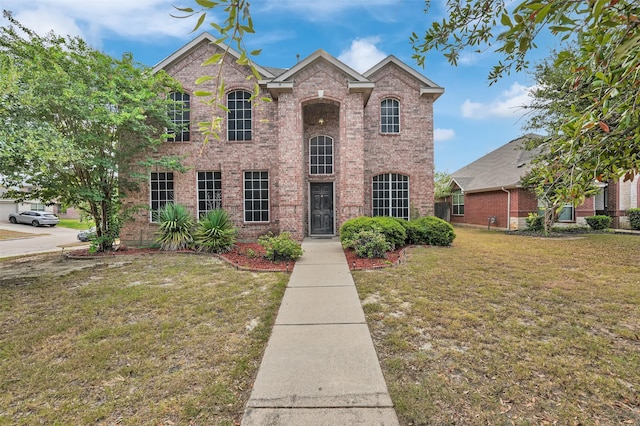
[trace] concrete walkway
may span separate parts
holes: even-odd
[[[337,239],[306,239],[303,243],[304,254],[294,267],[242,421],[242,425],[398,425],[398,420],[389,395],[355,286],[340,243]]]

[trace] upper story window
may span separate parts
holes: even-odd
[[[169,107],[169,115],[170,119],[176,128],[168,129],[168,133],[171,135],[168,141],[181,142],[190,141],[190,95],[186,93],[176,92],[172,92],[169,96],[172,101],[175,101]]]
[[[464,214],[464,194],[459,190],[452,194],[452,214],[455,215],[463,216]]]
[[[380,119],[380,129],[381,133],[391,134],[400,132],[400,104],[398,100],[394,99],[385,99],[381,102]]]
[[[248,141],[252,139],[252,120],[251,93],[239,90],[231,92],[227,95],[228,118],[227,123],[227,135],[228,141]]]
[[[409,220],[409,177],[401,174],[390,173],[378,175],[373,177],[372,195],[373,216],[387,216],[401,218]]]
[[[333,154],[334,150],[333,145],[333,138],[326,136],[317,136],[310,139],[309,145],[310,165],[310,174],[314,175],[327,174],[333,174],[333,170],[334,158]]]

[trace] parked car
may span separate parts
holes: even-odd
[[[55,214],[47,212],[39,211],[26,211],[18,213],[13,213],[9,215],[9,221],[14,224],[19,223],[25,224],[29,224],[33,226],[39,226],[48,225],[52,227],[56,226],[59,222],[59,218]]]
[[[86,230],[80,231],[77,235],[77,239],[82,242],[87,242],[94,238],[96,234],[96,228],[95,226],[91,228]]]

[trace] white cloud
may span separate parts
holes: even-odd
[[[370,37],[368,38],[361,38],[353,40],[350,47],[339,55],[338,59],[351,67],[360,73],[365,72],[388,56],[388,55],[378,49],[375,45],[380,42],[380,37]]]
[[[176,19],[169,15],[179,13],[173,6],[174,0],[39,0],[35,3],[22,0],[3,0],[3,8],[12,11],[14,16],[19,22],[41,34],[53,31],[61,35],[79,36],[97,48],[102,47],[102,40],[108,36],[135,39],[165,36],[188,38],[196,19]]]
[[[455,130],[453,129],[449,129],[438,128],[434,129],[434,141],[437,142],[441,142],[453,139],[455,136]]]
[[[522,116],[524,112],[522,107],[531,103],[531,96],[530,94],[532,87],[524,86],[518,83],[514,83],[510,88],[504,91],[495,99],[488,102],[475,102],[468,99],[464,101],[461,107],[461,112],[463,117],[481,120],[486,118],[497,117],[506,118],[511,117],[516,118]]]

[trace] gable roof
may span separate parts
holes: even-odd
[[[365,104],[375,86],[374,82],[370,80],[371,76],[388,65],[393,63],[421,83],[420,95],[431,95],[435,101],[445,90],[392,55],[384,59],[365,73],[361,74],[320,48],[291,68],[286,69],[271,67],[264,67],[254,63],[253,64],[262,77],[258,84],[267,88],[275,99],[281,93],[293,90],[295,75],[311,64],[319,60],[323,60],[335,67],[346,75],[350,92],[360,92],[365,94]],[[221,48],[236,59],[241,57],[240,53],[224,43],[217,43],[217,39],[207,32],[203,32],[195,38],[154,66],[153,73],[170,66],[194,50],[203,43],[217,44]]]
[[[390,64],[394,64],[395,65],[414,78],[421,82],[421,88],[420,95],[427,94],[432,94],[434,101],[444,93],[444,88],[438,85],[403,62],[393,55],[389,55],[384,59],[363,74],[366,78],[369,78],[377,72]]]
[[[520,178],[531,169],[531,160],[538,154],[539,150],[524,150],[525,143],[534,138],[539,138],[543,136],[528,134],[511,141],[451,174],[452,180],[463,192],[478,192],[521,187]]]
[[[224,43],[217,43],[215,37],[207,32],[203,32],[195,38],[170,55],[168,56],[153,67],[153,71],[154,73],[166,68],[175,62],[179,60],[185,55],[189,53],[204,42],[211,44],[216,44],[224,51],[226,51],[236,59],[240,58],[240,53]],[[253,64],[259,73],[265,78],[270,79],[274,77],[273,71],[254,63]]]

